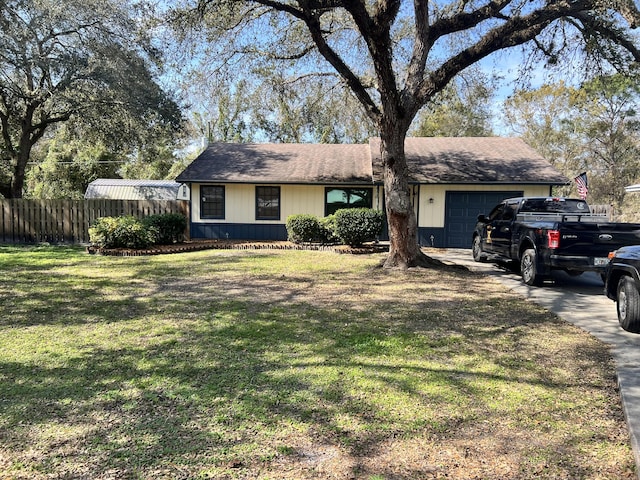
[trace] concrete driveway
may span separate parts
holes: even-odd
[[[615,303],[607,298],[603,292],[603,283],[598,275],[589,272],[577,277],[571,277],[563,272],[554,273],[552,279],[541,287],[531,287],[523,283],[519,274],[514,273],[507,268],[491,262],[483,263],[474,262],[470,249],[431,249],[424,249],[428,255],[447,263],[463,265],[473,271],[481,272],[493,277],[515,292],[555,313],[563,319],[587,331],[610,346],[615,361],[622,402],[630,432],[639,479],[640,477],[640,335],[626,332],[618,326]]]

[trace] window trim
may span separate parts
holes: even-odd
[[[281,187],[273,185],[258,185],[255,189],[255,220],[281,220]],[[259,189],[271,189],[277,193],[277,214],[275,215],[263,216],[259,215],[259,201],[261,196],[259,193]]]
[[[200,219],[226,219],[226,189],[224,185],[200,185],[200,190],[199,194],[200,200]],[[203,205],[204,207],[204,200],[203,189],[206,188],[216,188],[222,190],[222,198],[221,205],[222,215],[205,215]]]

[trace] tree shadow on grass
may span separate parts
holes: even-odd
[[[530,459],[537,455],[553,475],[587,479],[598,468],[580,460],[591,435],[596,442],[607,441],[621,415],[610,382],[611,367],[605,347],[572,331],[556,318],[506,292],[488,289],[483,277],[465,272],[424,274],[420,282],[410,275],[372,270],[365,275],[336,272],[333,277],[298,274],[274,275],[263,272],[225,276],[225,282],[205,281],[202,276],[165,276],[142,265],[120,285],[120,298],[112,298],[118,280],[91,283],[92,300],[75,310],[59,301],[59,318],[26,324],[32,329],[56,325],[93,326],[86,318],[115,323],[102,334],[115,336],[109,340],[78,338],[78,345],[67,354],[44,350],[23,361],[0,361],[0,440],[15,462],[60,478],[128,478],[257,477],[260,471],[281,478],[319,478],[327,469],[346,477],[425,478],[466,468],[486,477],[497,465],[481,464],[488,454],[514,470],[507,478],[529,478],[538,466]],[[586,412],[600,417],[583,428],[570,428]],[[605,405],[594,412],[580,403],[581,396]],[[412,454],[411,447],[423,452],[423,460],[398,464]],[[392,451],[400,455],[394,462],[386,456]],[[445,450],[471,453],[459,457]]]

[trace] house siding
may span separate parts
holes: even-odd
[[[263,224],[249,223],[245,224],[229,223],[192,223],[190,232],[192,239],[213,239],[250,240],[287,240],[287,235],[286,226],[283,224]]]
[[[256,220],[255,215],[256,184],[222,184],[225,188],[225,219],[207,219],[201,218],[200,205],[200,184],[192,184],[192,221],[200,223],[285,223],[288,216],[302,213],[315,215],[320,217],[324,216],[324,202],[325,188],[330,185],[272,185],[280,187],[280,209],[281,216],[280,220]],[[373,189],[374,197],[373,202],[374,208],[381,203],[377,197],[377,188]]]
[[[207,185],[220,185],[225,187],[225,219],[213,219],[201,218],[200,203],[200,184],[191,184],[191,237],[195,238],[265,240],[287,240],[286,221],[288,216],[296,214],[310,214],[319,217],[324,217],[325,201],[325,189],[336,185],[292,185],[272,184],[280,188],[280,220],[256,220],[256,184],[236,184],[212,183]],[[371,186],[373,190],[373,208],[382,208],[382,187]],[[364,185],[337,185],[340,187],[362,188]]]

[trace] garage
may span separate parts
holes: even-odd
[[[471,248],[471,244],[472,234],[479,214],[488,214],[494,206],[506,198],[522,196],[523,191],[487,191],[481,192],[447,191],[445,199],[445,235],[446,247],[453,248]]]

